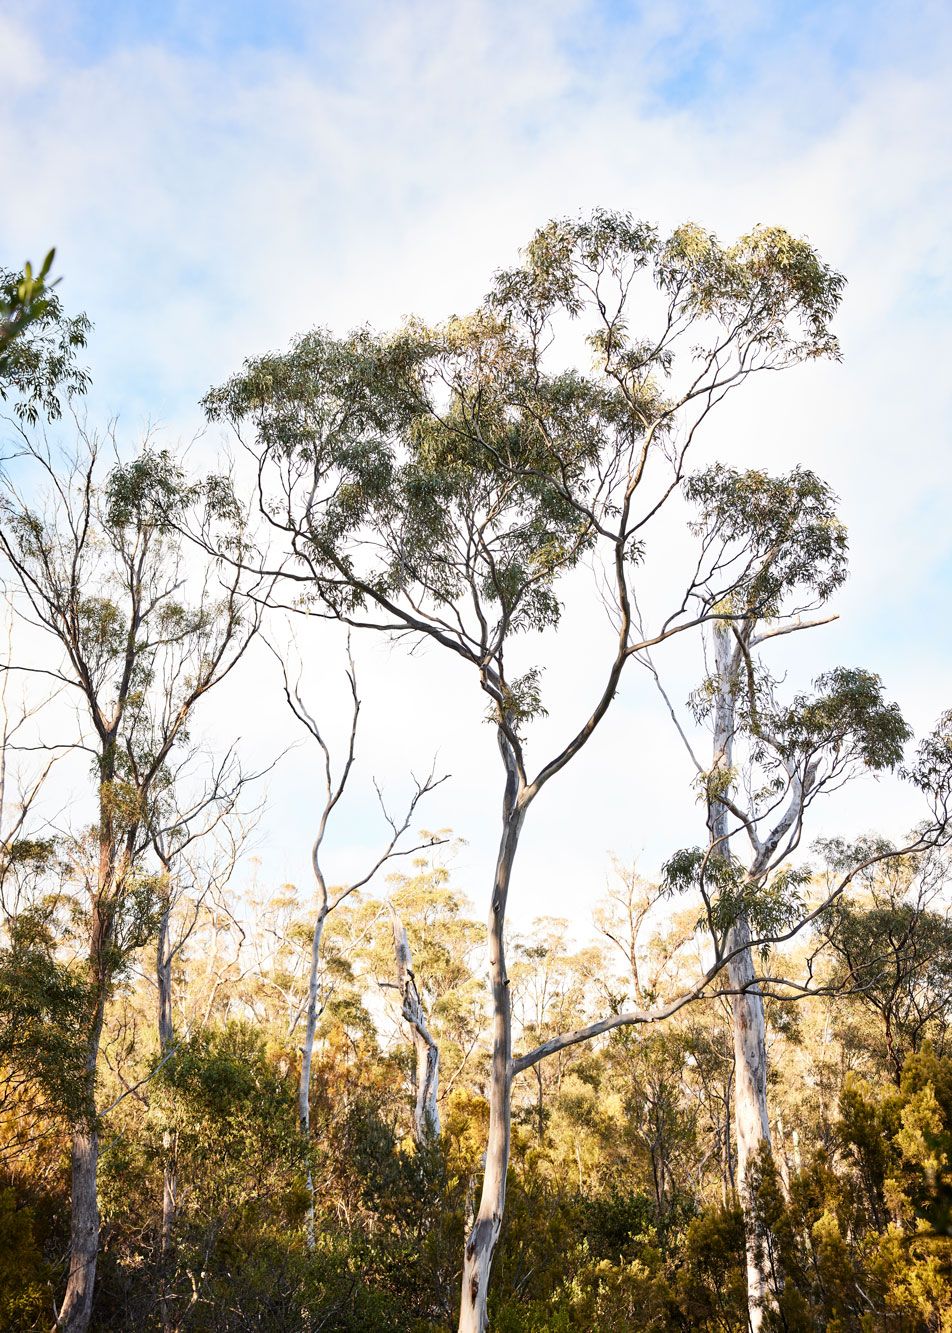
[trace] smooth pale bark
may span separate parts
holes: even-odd
[[[323,930],[328,910],[328,898],[323,878],[318,872],[317,877],[320,896],[320,904],[312,935],[311,958],[308,986],[308,995],[301,1069],[298,1094],[300,1130],[306,1144],[310,1144],[310,1113],[309,1102],[311,1073],[316,1027],[320,1011],[318,1000],[318,984],[320,957]],[[315,1193],[311,1167],[308,1161],[306,1183],[309,1198],[306,1221],[306,1233],[308,1248],[313,1250],[315,1243]]]
[[[746,1210],[749,1206],[750,1168],[763,1144],[771,1145],[767,1103],[767,1063],[763,998],[755,983],[755,973],[750,948],[750,925],[746,913],[739,914],[727,937],[727,952],[740,949],[727,963],[733,1024],[733,1039],[735,1066],[734,1093],[734,1119],[736,1146],[736,1187]],[[735,727],[734,684],[736,661],[730,626],[723,622],[716,624],[714,632],[717,691],[714,725],[714,769],[731,770],[733,759],[733,736]],[[749,1326],[753,1333],[760,1333],[768,1278],[763,1265],[761,1247],[747,1217],[746,1256]],[[710,820],[715,855],[729,858],[729,817],[726,807],[716,800],[711,803]]]
[[[171,1243],[176,1209],[177,1189],[176,1135],[167,1128],[163,1135],[163,1183],[160,1237],[160,1312],[163,1331],[169,1333],[172,1327],[165,1290],[165,1263]],[[156,953],[157,1019],[160,1059],[164,1060],[172,1049],[174,1037],[172,1013],[172,954],[170,942],[170,921],[171,907],[167,905],[160,922]]]
[[[735,1070],[734,1116],[737,1162],[736,1185],[746,1208],[750,1202],[750,1166],[764,1145],[772,1147],[767,1105],[767,1065],[764,1008],[761,993],[751,986],[755,976],[750,949],[745,947],[726,965],[731,991],[749,987],[742,993],[731,994]],[[756,1333],[761,1327],[768,1276],[764,1270],[756,1237],[747,1225],[747,1280],[750,1328]],[[743,915],[735,924],[728,937],[728,949],[742,947],[750,938],[748,919]]]
[[[414,1129],[416,1141],[421,1144],[440,1137],[440,1122],[438,1106],[439,1080],[439,1048],[428,1029],[412,966],[412,958],[405,928],[399,916],[391,905],[395,957],[403,1017],[410,1027],[412,1033],[416,1058],[416,1090],[414,1114]]]
[[[498,855],[488,927],[489,962],[493,1010],[493,1041],[490,1087],[490,1117],[484,1176],[479,1207],[464,1249],[459,1333],[485,1333],[488,1328],[487,1300],[492,1261],[501,1230],[504,1211],[511,1136],[511,1089],[513,1076],[511,1008],[504,939],[505,912],[513,864],[525,810],[515,802],[515,777],[511,771],[504,810],[504,826]]]
[[[157,1007],[157,1019],[160,1053],[164,1057],[171,1048],[173,1040],[172,997],[172,985],[171,978],[172,958],[169,935],[170,925],[170,908],[166,908],[160,921],[156,955]]]

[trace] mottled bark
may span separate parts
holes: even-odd
[[[94,1128],[77,1126],[73,1133],[71,1155],[71,1217],[69,1277],[58,1323],[65,1333],[85,1333],[91,1316],[98,1252],[99,1220],[97,1197],[97,1180],[99,1149],[98,1135]]]

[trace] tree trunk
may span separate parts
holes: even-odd
[[[478,1212],[464,1249],[459,1333],[486,1333],[488,1326],[487,1304],[491,1265],[503,1222],[511,1132],[512,1041],[509,982],[506,970],[504,930],[506,904],[513,863],[525,810],[515,806],[513,791],[509,790],[504,815],[504,825],[497,862],[494,888],[488,923],[489,960],[493,1008],[493,1043],[490,1088],[490,1117],[484,1176]]]
[[[767,1065],[763,997],[752,984],[756,975],[749,946],[750,930],[746,913],[740,914],[726,937],[727,953],[741,949],[727,964],[732,1013],[735,1068],[734,1113],[736,1148],[736,1187],[746,1212],[746,1259],[748,1302],[748,1320],[751,1333],[759,1333],[763,1317],[763,1306],[768,1287],[768,1276],[750,1212],[750,1167],[762,1144],[771,1145],[766,1092]],[[733,762],[733,738],[735,727],[734,691],[737,666],[731,628],[725,623],[717,623],[714,630],[717,692],[715,708],[714,769],[730,770]],[[709,820],[715,855],[730,859],[728,808],[715,799],[711,802]]]
[[[71,1206],[70,1269],[58,1323],[67,1333],[86,1333],[91,1315],[98,1253],[99,1225],[97,1186],[99,1147],[96,1107],[96,1073],[109,977],[108,957],[112,922],[109,899],[115,876],[116,848],[107,833],[101,840],[97,895],[92,903],[88,967],[95,1001],[91,1010],[85,1069],[85,1104],[82,1115],[73,1125],[71,1157]]]
[[[163,1183],[159,1263],[160,1267],[159,1300],[163,1333],[170,1333],[172,1326],[168,1308],[165,1271],[171,1242],[176,1209],[177,1187],[176,1136],[169,1128],[163,1132]],[[160,922],[156,953],[157,1013],[160,1059],[165,1059],[172,1049],[174,1037],[172,1013],[172,958],[169,941],[170,907],[167,905]]]
[[[736,1187],[748,1215],[747,1238],[747,1279],[750,1329],[757,1333],[761,1325],[768,1278],[760,1245],[751,1225],[750,1167],[763,1145],[772,1146],[767,1107],[767,1070],[764,1011],[762,996],[756,989],[748,989],[744,993],[731,995],[735,1064],[734,1113],[737,1162]],[[728,963],[728,977],[732,991],[750,985],[755,975],[749,947]],[[750,935],[746,916],[741,916],[728,936],[728,948],[735,948],[749,941]]]
[[[69,1277],[58,1323],[68,1333],[85,1333],[90,1320],[98,1252],[99,1220],[97,1197],[97,1178],[99,1147],[98,1134],[94,1128],[77,1126],[73,1133],[71,1157],[71,1220]]]
[[[440,1137],[440,1123],[438,1105],[439,1077],[439,1048],[429,1031],[412,966],[412,960],[406,931],[400,918],[391,904],[391,910],[395,957],[403,1016],[411,1029],[416,1055],[416,1090],[414,1114],[414,1130],[417,1143],[423,1143]]]
[[[309,1102],[312,1059],[318,1013],[318,980],[322,935],[327,913],[327,895],[321,880],[319,886],[322,892],[322,898],[312,936],[311,962],[309,977],[307,1010],[298,1098],[299,1102],[299,1126],[306,1145],[310,1144],[310,1125]],[[315,1193],[310,1161],[308,1161],[306,1180],[309,1201],[306,1218],[306,1237],[309,1250],[313,1250],[315,1245]]]

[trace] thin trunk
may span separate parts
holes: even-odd
[[[310,1118],[309,1103],[312,1060],[317,1021],[319,1016],[318,999],[318,980],[322,935],[328,909],[327,893],[321,882],[322,899],[313,930],[306,1021],[299,1086],[299,1120],[300,1130],[307,1146],[310,1142]],[[309,1200],[306,1218],[306,1237],[309,1251],[315,1248],[315,1191],[311,1167],[308,1159],[306,1182]]]
[[[725,1194],[724,1201],[726,1206],[728,1196],[732,1196],[736,1190],[736,1185],[731,1137],[733,1066],[728,1071],[724,1104],[725,1110],[725,1116],[723,1130],[724,1154],[726,1175],[725,1180]]]
[[[746,1257],[749,1326],[752,1333],[760,1333],[769,1277],[750,1213],[751,1166],[763,1143],[771,1145],[767,1103],[767,1068],[764,1012],[762,995],[754,984],[756,974],[749,945],[751,928],[746,913],[740,913],[728,934],[726,944],[728,954],[739,949],[726,965],[731,997],[735,1070],[734,1113],[737,1164],[736,1187],[747,1214]],[[735,666],[731,630],[726,624],[717,624],[714,632],[717,684],[715,712],[714,767],[730,771],[733,759]],[[716,855],[729,859],[729,815],[726,807],[715,799],[710,807],[710,824]]]
[[[403,1017],[410,1026],[416,1054],[414,1129],[416,1142],[420,1144],[434,1140],[440,1136],[440,1123],[438,1107],[439,1077],[439,1049],[428,1029],[412,966],[412,960],[406,931],[400,918],[391,904],[392,923],[399,992],[401,996]]]
[[[892,1077],[897,1089],[901,1087],[903,1060],[901,1054],[897,1052],[892,1031],[891,1017],[887,1009],[883,1015],[884,1037],[888,1061],[892,1068]]]
[[[777,1130],[776,1139],[775,1157],[785,1200],[789,1204],[791,1196],[789,1162],[784,1124],[782,1119],[778,1117],[776,1123]]]
[[[490,1117],[484,1177],[478,1212],[464,1249],[459,1333],[485,1333],[488,1328],[487,1306],[490,1272],[503,1221],[511,1131],[512,1040],[509,982],[506,970],[504,939],[505,910],[513,864],[524,813],[508,794],[488,926],[489,959],[493,1009],[493,1042],[490,1087]]]
[[[67,1333],[86,1333],[91,1317],[98,1254],[99,1222],[97,1187],[99,1148],[96,1108],[96,1074],[109,978],[109,955],[112,927],[110,898],[114,897],[117,878],[117,853],[109,814],[101,811],[97,888],[91,911],[88,968],[93,995],[85,1063],[85,1104],[73,1127],[71,1155],[71,1208],[70,1267],[58,1324]],[[104,774],[103,790],[113,775],[110,770]]]
[[[171,1048],[173,1040],[172,997],[171,971],[172,961],[169,943],[170,910],[168,907],[160,920],[156,958],[156,974],[158,1001],[157,1019],[160,1053],[164,1057]]]
[[[170,1333],[172,1327],[166,1294],[165,1270],[171,1242],[176,1209],[177,1189],[176,1135],[168,1127],[163,1134],[163,1184],[160,1238],[160,1284],[159,1302],[163,1333]],[[167,905],[160,922],[156,953],[157,1017],[160,1056],[163,1060],[172,1049],[174,1036],[172,1014],[172,962],[169,931],[171,905]]]

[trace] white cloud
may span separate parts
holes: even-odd
[[[867,54],[846,68],[833,57],[857,13],[841,6],[793,31],[787,46],[771,40],[762,7],[712,4],[688,27],[697,6],[646,5],[621,25],[599,4],[498,4],[422,3],[366,7],[348,30],[314,30],[300,50],[177,51],[156,41],[110,47],[85,60],[34,40],[25,22],[2,20],[0,42],[11,70],[0,132],[6,190],[0,238],[5,263],[58,244],[64,300],[93,314],[97,411],[121,410],[126,430],[152,415],[189,434],[199,421],[196,398],[248,356],[313,325],[391,324],[412,309],[433,318],[474,304],[491,274],[548,215],[607,203],[670,224],[690,216],[727,235],[768,220],[808,234],[851,280],[840,326],[847,358],[843,367],[809,367],[746,392],[711,431],[707,452],[782,469],[800,460],[828,477],[841,494],[853,535],[855,578],[841,601],[845,619],[811,643],[789,648],[798,684],[836,660],[879,666],[920,726],[948,700],[949,622],[949,329],[940,293],[949,294],[947,227],[952,191],[947,131],[951,99],[940,69],[951,26],[939,7],[919,14],[931,47],[914,66],[896,5],[873,10],[883,43],[895,40],[898,64]],[[686,765],[644,682],[630,681],[612,722],[533,813],[523,852],[515,910],[526,918],[542,907],[563,912],[602,881],[607,847],[653,860],[697,837],[698,811],[686,789]],[[478,698],[431,652],[409,664],[399,650],[364,644],[367,730],[360,750],[368,766],[396,784],[409,759],[422,768],[437,745],[455,777],[433,806],[473,843],[463,859],[472,891],[486,881],[499,796],[496,757]],[[300,751],[275,776],[269,852],[277,879],[306,875],[310,771]],[[566,632],[550,674],[554,735],[565,733],[592,688],[585,655]],[[244,732],[263,753],[282,729],[277,702],[256,714],[244,701],[259,699],[247,675],[213,714],[218,727],[241,706]],[[869,784],[832,819],[857,828],[907,817],[909,805],[888,783]],[[658,87],[698,61],[710,93],[666,104]],[[360,802],[340,834],[353,847],[370,838],[371,811]],[[674,671],[683,697],[692,671],[682,663]]]

